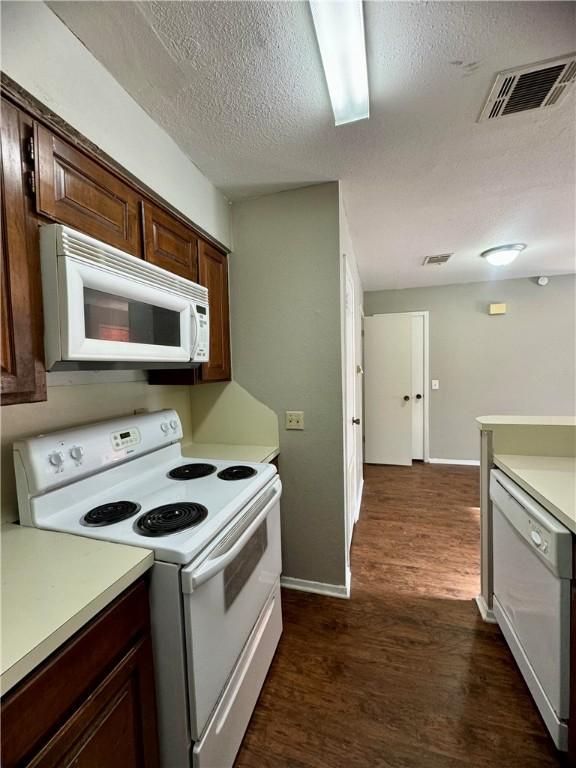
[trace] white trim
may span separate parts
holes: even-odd
[[[412,316],[423,316],[423,322],[424,341],[423,362],[425,389],[423,423],[423,445],[424,463],[431,462],[429,445],[430,419],[429,413],[430,399],[430,367],[429,330],[429,311],[414,311],[400,314],[408,314]]]
[[[493,610],[488,607],[484,598],[482,595],[478,595],[475,599],[476,604],[482,618],[486,623],[496,624],[497,622],[495,615]]]
[[[356,523],[360,517],[360,513],[362,501],[364,484],[364,479],[362,476],[360,483],[359,491],[357,495],[354,523]]]
[[[349,567],[346,568],[346,585],[337,585],[282,576],[280,582],[282,587],[290,589],[345,599],[349,599],[350,595],[351,579],[351,571]]]
[[[459,465],[480,466],[480,460],[462,459],[456,459],[434,458],[430,458],[428,462],[432,464]]]

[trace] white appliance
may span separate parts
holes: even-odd
[[[151,615],[157,690],[162,768],[226,768],[233,763],[282,632],[279,580],[281,570],[280,527],[281,484],[273,465],[194,460],[181,456],[181,423],[175,410],[131,416],[33,438],[13,444],[21,524],[153,549],[155,558],[151,579]]]
[[[495,616],[557,748],[567,750],[570,668],[570,581],[572,574],[572,544],[570,531],[558,521],[512,480],[499,470],[491,470],[490,493],[493,506],[494,601]]]
[[[207,289],[188,280],[63,225],[51,224],[40,227],[41,260],[44,312],[46,365],[48,369],[68,369],[118,367],[170,367],[207,362],[209,349],[209,314]]]

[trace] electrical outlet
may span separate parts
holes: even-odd
[[[285,411],[285,428],[288,430],[304,430],[304,412],[300,411]]]

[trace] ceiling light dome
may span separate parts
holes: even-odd
[[[522,243],[518,243],[514,244],[510,244],[487,249],[480,254],[482,258],[484,258],[491,264],[495,266],[504,266],[510,264],[515,260],[519,253],[523,251],[526,247],[526,245]]]

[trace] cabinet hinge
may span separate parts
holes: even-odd
[[[34,162],[35,158],[35,150],[34,139],[32,135],[26,139],[25,144],[25,149],[27,158],[30,162]]]
[[[34,195],[36,194],[36,187],[35,172],[30,170],[27,174],[27,185],[29,194]]]

